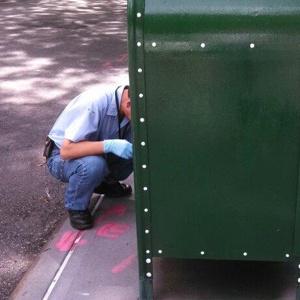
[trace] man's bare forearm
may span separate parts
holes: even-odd
[[[78,158],[86,156],[100,155],[104,153],[103,146],[103,142],[101,141],[87,141],[73,142],[69,140],[65,139],[60,150],[60,154],[62,159],[66,160]]]

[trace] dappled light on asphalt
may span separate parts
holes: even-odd
[[[6,1],[1,6],[0,28],[5,39],[0,40],[0,91],[5,97],[1,96],[1,103],[23,104],[28,101],[22,99],[24,93],[31,93],[30,103],[39,103],[60,98],[64,101],[72,88],[79,91],[79,86],[85,87],[97,82],[113,82],[116,78],[127,79],[127,57],[123,58],[126,51],[126,27],[124,26],[126,18],[125,11],[125,1],[109,1],[109,9],[107,9],[107,1],[98,2],[69,0],[60,2],[40,1],[30,1],[37,4],[28,5],[28,1],[20,2],[16,5],[11,5],[17,1]]]
[[[63,204],[63,185],[50,178],[42,163],[42,150],[44,139],[60,111],[72,98],[82,91],[92,86],[128,82],[127,58],[126,1],[122,0],[64,0],[60,1],[42,0],[1,0],[0,5],[0,133],[1,138],[0,151],[0,175],[2,179],[0,186],[0,266],[5,265],[5,268],[0,267],[0,278],[3,290],[0,289],[0,299],[5,299],[4,293],[10,293],[16,284],[12,278],[18,280],[30,263],[33,256],[38,253],[64,213]]]

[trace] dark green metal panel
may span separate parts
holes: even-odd
[[[300,254],[299,230],[297,201],[299,164],[300,94],[300,1],[208,1],[151,0],[141,6],[141,18],[136,15],[139,10],[135,10],[129,23],[130,77],[133,95],[133,112],[135,148],[135,169],[139,241],[140,254],[150,245],[151,256],[198,257],[217,259],[242,259],[283,261]]]
[[[274,66],[274,60],[265,55],[265,63],[259,62],[257,57],[243,60],[236,55],[209,58],[200,58],[195,54],[160,59],[149,53],[146,60],[146,69],[155,64],[158,72],[152,76],[150,71],[147,83],[147,98],[155,99],[147,104],[148,126],[149,130],[152,219],[153,228],[152,235],[154,249],[164,248],[167,255],[197,257],[203,249],[208,257],[238,259],[247,251],[249,259],[280,260],[284,258],[286,253],[291,253],[293,244],[298,166],[298,139],[299,135],[297,98],[285,99],[289,92],[298,88],[296,84],[288,80],[282,85],[281,78],[287,77],[298,72],[293,60]],[[187,80],[190,84],[179,86],[182,80]],[[273,85],[265,81],[272,77]],[[168,99],[181,99],[175,102]],[[165,82],[162,87],[158,82]]]

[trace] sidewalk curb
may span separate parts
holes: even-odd
[[[55,249],[55,245],[57,241],[57,237],[63,234],[64,231],[69,230],[68,220],[65,220],[58,231],[54,235],[52,239],[44,250],[30,268],[19,283],[11,296],[11,299],[16,300],[22,299],[23,300],[42,299],[46,292],[52,280],[59,269],[67,254],[67,252],[60,252]]]
[[[74,229],[70,226],[68,218],[61,225],[58,230],[54,232],[52,239],[48,243],[43,251],[25,274],[10,297],[13,300],[22,300],[43,299],[47,291],[74,243],[77,237],[80,233],[80,231]],[[70,233],[72,235],[72,239],[69,244],[59,249],[58,248],[59,241],[66,233]],[[97,202],[102,198],[98,195],[94,194],[92,198],[92,206],[95,206]]]

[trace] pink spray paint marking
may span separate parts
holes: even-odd
[[[112,272],[113,274],[117,274],[122,272],[128,268],[134,261],[134,260],[136,257],[136,255],[130,255],[130,256],[121,261],[120,263],[113,267]]]
[[[75,240],[77,237],[78,233],[76,232],[70,231],[66,231],[68,232],[65,232],[58,242],[55,245],[56,249],[63,252],[69,251],[73,245]]]
[[[78,245],[82,246],[86,244],[87,244],[87,240],[85,240],[81,239],[83,235],[83,232],[78,232],[68,231],[63,234],[63,235],[60,239],[55,245],[56,249],[57,249],[62,252],[66,252],[72,249],[72,247],[73,247],[77,246],[74,244],[77,239],[79,239]]]
[[[78,245],[83,246],[87,244],[87,240],[83,239],[82,241],[81,239],[78,243]]]
[[[96,233],[97,235],[98,236],[110,239],[116,239],[128,231],[129,227],[130,226],[126,224],[114,223],[107,223],[99,228]]]
[[[113,68],[112,64],[110,62],[106,62],[102,64],[102,67],[105,68],[110,69],[108,68]]]
[[[119,66],[119,64],[126,63],[126,62],[128,59],[128,54],[124,53],[126,54],[122,54],[117,57],[118,58],[113,61],[115,62],[107,61],[103,62],[102,64],[102,68],[111,69]]]
[[[127,54],[123,54],[121,55],[117,58],[117,60],[118,62],[123,63],[127,61],[128,57],[128,55]]]
[[[95,223],[97,225],[105,220],[111,216],[122,216],[126,213],[127,209],[127,206],[123,204],[119,204],[115,205],[106,211],[98,218],[97,219]]]

